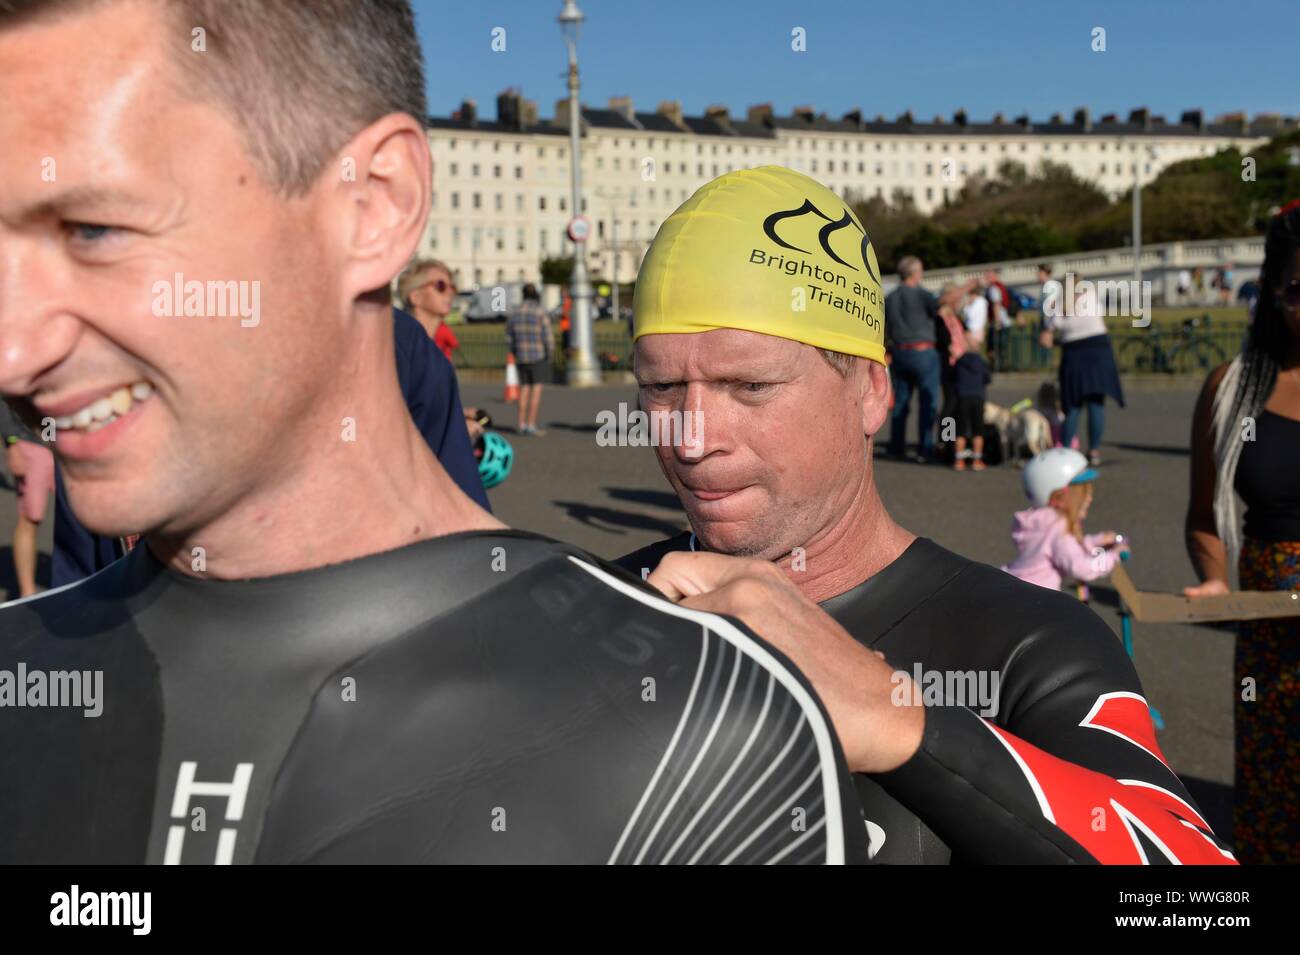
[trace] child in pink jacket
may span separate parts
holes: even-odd
[[[1071,449],[1053,448],[1040,454],[1027,464],[1023,476],[1025,491],[1034,507],[1014,514],[1012,537],[1019,555],[1002,569],[1023,580],[1051,589],[1060,589],[1065,580],[1090,581],[1106,576],[1129,548],[1122,535],[1112,532],[1084,535],[1082,527],[1093,493],[1093,481],[1099,476],[1080,452]]]

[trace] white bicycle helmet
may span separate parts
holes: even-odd
[[[1052,448],[1037,455],[1025,466],[1022,478],[1024,491],[1035,508],[1047,506],[1053,493],[1071,484],[1086,483],[1098,478],[1098,471],[1089,467],[1086,457],[1078,451],[1067,448]]]

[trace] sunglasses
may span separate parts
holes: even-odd
[[[444,279],[437,279],[430,283],[426,283],[426,285],[432,285],[438,293],[446,293],[448,290],[455,291],[455,286]]]

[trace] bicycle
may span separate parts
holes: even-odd
[[[1148,330],[1136,332],[1120,345],[1118,356],[1121,368],[1137,372],[1172,374],[1192,368],[1205,372],[1227,360],[1225,353],[1208,332],[1212,317],[1207,314],[1199,318],[1190,318],[1183,321],[1179,331],[1170,345],[1169,340],[1171,336],[1153,325]]]

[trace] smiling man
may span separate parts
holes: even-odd
[[[874,482],[872,447],[889,409],[879,269],[865,229],[834,193],[804,175],[770,166],[727,174],[706,185],[664,222],[643,263],[635,296],[635,369],[645,412],[692,413],[700,424],[693,442],[657,446],[659,463],[686,510],[693,531],[629,555],[619,562],[673,597],[704,606],[731,574],[714,554],[756,558],[770,575],[797,585],[804,603],[780,596],[777,584],[747,584],[749,596],[730,606],[766,606],[768,618],[807,619],[806,604],[819,603],[861,646],[848,647],[833,633],[806,633],[803,669],[833,712],[850,756],[878,862],[1223,862],[1229,859],[1160,752],[1135,671],[1111,631],[1085,606],[954,554],[894,523]],[[874,668],[860,657],[862,645],[884,657]]]
[[[29,421],[52,418],[68,497],[87,528],[105,536],[144,532],[144,544],[83,583],[0,610],[0,669],[37,682],[0,697],[0,862],[843,862],[865,858],[865,839],[843,756],[827,715],[801,675],[740,624],[666,602],[572,547],[507,529],[459,491],[416,429],[398,388],[388,284],[417,247],[430,206],[433,168],[423,129],[423,77],[411,10],[402,0],[0,0],[0,390]],[[101,712],[92,717],[31,692],[49,673],[102,672]],[[208,308],[208,282],[244,295],[250,309]],[[183,302],[159,303],[156,287],[180,275]]]

